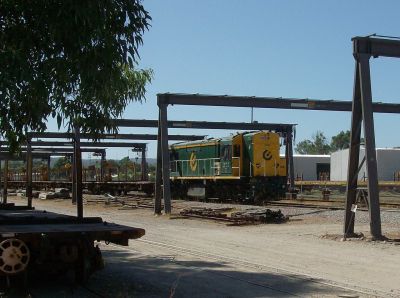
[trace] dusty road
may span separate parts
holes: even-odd
[[[400,297],[400,291],[400,246],[390,243],[355,241],[343,242],[320,238],[326,234],[340,234],[342,227],[335,216],[326,211],[315,213],[315,210],[303,210],[288,223],[279,225],[231,226],[206,220],[176,219],[169,219],[165,216],[155,217],[150,210],[142,209],[126,210],[100,205],[87,205],[84,214],[101,216],[105,220],[147,229],[146,236],[139,240],[132,241],[128,247],[101,244],[106,263],[106,268],[92,277],[86,288],[79,288],[64,284],[56,283],[51,286],[37,285],[32,289],[33,296],[44,297],[51,297],[55,294],[65,297],[282,297],[298,296],[303,297]],[[74,215],[76,208],[67,201],[37,201],[33,202],[36,208]],[[391,219],[390,223],[384,225],[384,230],[399,232],[400,222]],[[368,225],[357,225],[357,231],[368,232]],[[22,199],[15,199],[19,204]]]

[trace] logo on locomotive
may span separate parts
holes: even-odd
[[[263,158],[266,160],[271,160],[272,158],[272,154],[269,150],[265,150],[263,153]]]
[[[190,162],[189,160],[190,167],[192,171],[195,171],[197,167],[197,160],[195,152],[193,151],[190,156]]]

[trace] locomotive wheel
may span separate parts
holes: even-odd
[[[21,272],[25,270],[28,265],[30,258],[30,252],[28,247],[23,241],[18,239],[13,238],[11,239],[6,239],[0,243],[0,270],[6,274],[16,274]]]

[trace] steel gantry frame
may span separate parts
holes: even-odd
[[[3,195],[2,193],[3,200],[1,204],[7,204],[8,170],[8,162],[12,160],[26,160],[26,187],[27,207],[32,209],[32,192],[33,188],[32,173],[32,166],[33,158],[47,158],[48,165],[47,166],[50,170],[50,157],[63,155],[64,156],[70,156],[74,159],[74,148],[37,148],[29,146],[24,147],[20,149],[22,149],[19,155],[14,155],[9,152],[7,148],[0,148],[0,160],[4,160],[3,179]],[[87,152],[100,153],[102,157],[105,157],[105,149],[93,148],[82,148],[80,152]],[[75,191],[73,186],[73,200],[75,200]],[[4,145],[6,142],[0,142],[0,145]],[[65,145],[72,146],[72,144],[63,144]],[[72,182],[74,186],[74,181],[72,181]]]
[[[400,41],[374,38],[355,37],[353,41],[354,47],[354,55],[356,59],[356,69],[354,95],[353,101],[346,101],[265,97],[231,96],[221,95],[185,94],[181,93],[177,94],[168,93],[157,94],[157,102],[159,109],[159,132],[157,160],[161,160],[161,167],[159,161],[156,179],[160,185],[163,180],[163,194],[166,213],[171,213],[169,177],[168,128],[185,127],[183,120],[179,125],[171,126],[172,122],[167,120],[167,109],[169,105],[193,105],[208,106],[260,108],[329,111],[343,111],[352,112],[351,131],[351,147],[349,157],[349,169],[344,230],[345,235],[354,233],[354,218],[351,218],[351,206],[355,200],[355,193],[357,186],[357,173],[361,127],[361,121],[364,120],[365,135],[369,161],[368,173],[369,177],[368,188],[370,204],[370,224],[371,234],[377,238],[381,236],[381,227],[376,162],[373,120],[373,112],[380,113],[400,114],[400,104],[390,103],[372,102],[369,68],[369,61],[370,57],[384,56],[389,57],[400,57]],[[161,190],[156,187],[156,204],[155,209],[156,213],[161,213]],[[200,124],[189,128],[199,128]],[[252,122],[245,125],[251,126]]]
[[[134,150],[142,152],[142,159],[145,158],[146,143],[128,143],[106,142],[80,142],[81,139],[93,139],[92,135],[85,133],[80,133],[79,129],[75,128],[73,133],[63,132],[29,132],[27,138],[28,140],[26,145],[22,147],[22,150],[27,162],[27,170],[32,169],[32,157],[40,156],[46,154],[57,154],[62,151],[73,156],[73,198],[77,203],[77,212],[78,218],[83,218],[82,181],[82,173],[81,152],[98,152],[102,154],[102,161],[105,156],[105,149],[93,148],[91,147],[132,147]],[[110,139],[117,140],[157,140],[158,134],[106,134],[99,135],[98,140]],[[127,127],[158,127],[158,120],[115,119],[116,126]],[[171,140],[182,141],[199,140],[204,139],[205,135],[172,135]],[[7,142],[0,142],[0,153],[6,164],[5,169],[8,169],[7,163],[9,159],[16,157],[7,152],[7,148],[1,148],[1,145],[7,145]],[[27,178],[27,185],[28,206],[32,207],[32,178]],[[59,141],[32,141],[33,138],[62,139],[70,139],[70,141],[61,142]],[[3,188],[7,193],[7,179],[5,179]],[[62,148],[42,148],[40,147],[58,146]],[[80,148],[83,146],[91,148]],[[119,121],[121,125],[118,125]]]
[[[168,105],[186,105],[203,105],[237,107],[241,105],[238,103],[223,104],[217,100],[211,100],[204,103],[196,97],[200,95],[172,94],[157,94],[157,103],[159,107],[158,134],[157,151],[156,183],[155,184],[155,199],[154,212],[160,215],[162,210],[161,197],[164,199],[164,210],[166,214],[170,214],[172,210],[171,199],[170,181],[169,177],[170,173],[170,166],[168,142],[169,141],[168,128],[210,129],[241,130],[271,130],[282,133],[286,140],[286,148],[285,152],[287,157],[287,169],[289,178],[290,190],[294,189],[293,145],[292,143],[293,135],[293,127],[297,124],[283,124],[261,123],[256,122],[250,123],[228,122],[183,121],[168,121],[167,116],[167,109]],[[202,98],[209,96],[202,95]]]
[[[292,134],[293,124],[285,124],[253,123],[223,122],[197,121],[167,120],[166,117],[163,126],[169,128],[181,128],[204,129],[219,129],[242,130],[273,130],[285,133],[287,142],[286,150],[286,154],[293,157]],[[168,155],[168,141],[183,140],[189,141],[194,140],[200,140],[196,135],[191,138],[183,135],[169,135],[164,145],[167,149],[163,151],[160,147],[161,131],[160,119],[156,120],[123,119],[116,119],[114,123],[119,127],[147,127],[158,128],[158,133],[154,139],[157,140],[157,167],[155,189],[155,198],[154,211],[157,215],[161,213],[161,184],[163,180],[160,175],[165,175],[161,168],[163,164],[161,154]],[[289,172],[288,176],[293,178],[291,181],[291,186],[294,187],[294,177],[293,158],[290,158],[287,168]],[[166,212],[170,213],[171,209],[170,196],[169,194],[165,204]],[[169,180],[165,183],[169,185]],[[165,186],[168,190],[170,186]],[[181,136],[180,140],[177,136]]]
[[[378,181],[375,139],[373,111],[374,113],[376,104],[372,102],[371,80],[370,73],[370,57],[376,58],[380,56],[385,57],[400,58],[400,41],[386,38],[364,37],[355,37],[352,39],[353,45],[353,55],[355,59],[354,88],[353,92],[352,111],[350,142],[350,150],[349,154],[346,205],[344,231],[344,237],[348,237],[354,235],[355,214],[351,210],[353,204],[356,204],[358,175],[360,166],[359,162],[361,131],[363,125],[364,132],[365,152],[365,160],[368,176],[368,199],[370,223],[370,231],[373,238],[377,239],[382,238]],[[392,105],[392,113],[398,113],[398,105]]]

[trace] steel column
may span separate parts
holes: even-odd
[[[164,210],[166,214],[171,214],[171,204],[170,181],[170,163],[169,159],[168,136],[168,129],[167,114],[167,110],[168,104],[159,104],[160,114],[161,138],[161,143],[162,165],[162,170],[163,192],[164,206]]]
[[[354,84],[353,94],[352,115],[351,122],[350,143],[348,165],[348,171],[346,195],[346,207],[343,234],[346,237],[354,235],[354,230],[355,214],[351,210],[352,205],[354,204],[356,200],[358,181],[359,156],[360,150],[361,131],[362,121],[361,93],[360,86],[360,74],[358,62],[356,61],[355,65]]]
[[[100,169],[100,181],[103,182],[104,182],[104,170],[106,158],[105,157],[105,152],[101,154]]]
[[[70,172],[72,175],[72,203],[75,204],[76,204],[77,200],[77,196],[76,189],[77,191],[76,183],[77,179],[76,174],[77,173],[75,170],[76,166],[75,149],[75,142],[74,145],[74,153],[71,157],[72,165],[72,173],[70,168]]]
[[[26,186],[26,194],[28,206],[30,209],[32,206],[32,180],[33,162],[31,140],[28,139],[27,143],[26,162],[26,173],[27,177]]]
[[[371,79],[370,78],[370,67],[369,63],[370,55],[366,54],[359,54],[358,57],[360,77],[361,99],[363,119],[365,139],[365,150],[366,164],[368,176],[368,198],[369,204],[370,226],[370,232],[373,237],[378,239],[382,237],[380,212],[379,193],[377,171],[376,150],[375,143],[374,124],[372,104]]]
[[[141,151],[141,180],[143,181],[147,181],[147,174],[146,157],[146,148],[143,148]]]
[[[80,146],[80,135],[79,127],[75,126],[74,131],[74,167],[73,171],[75,175],[75,193],[76,197],[77,213],[78,218],[81,219],[83,218],[83,209],[82,186],[82,164]]]
[[[289,183],[290,190],[288,191],[293,191],[295,188],[294,167],[293,158],[293,136],[292,129],[289,129],[287,133],[287,149],[288,157],[287,155],[288,160],[289,170],[288,175],[289,173],[290,185]]]
[[[3,199],[2,203],[5,204],[7,203],[7,199],[8,183],[8,158],[4,159],[4,163],[3,180]]]
[[[162,209],[161,198],[162,170],[162,156],[161,151],[162,153],[161,142],[161,109],[159,112],[158,139],[157,142],[157,154],[156,175],[155,187],[154,208],[154,213],[159,215],[160,214]]]
[[[48,178],[47,176],[48,181],[51,181],[51,156],[48,156],[47,161],[47,170],[48,176],[47,174]]]

